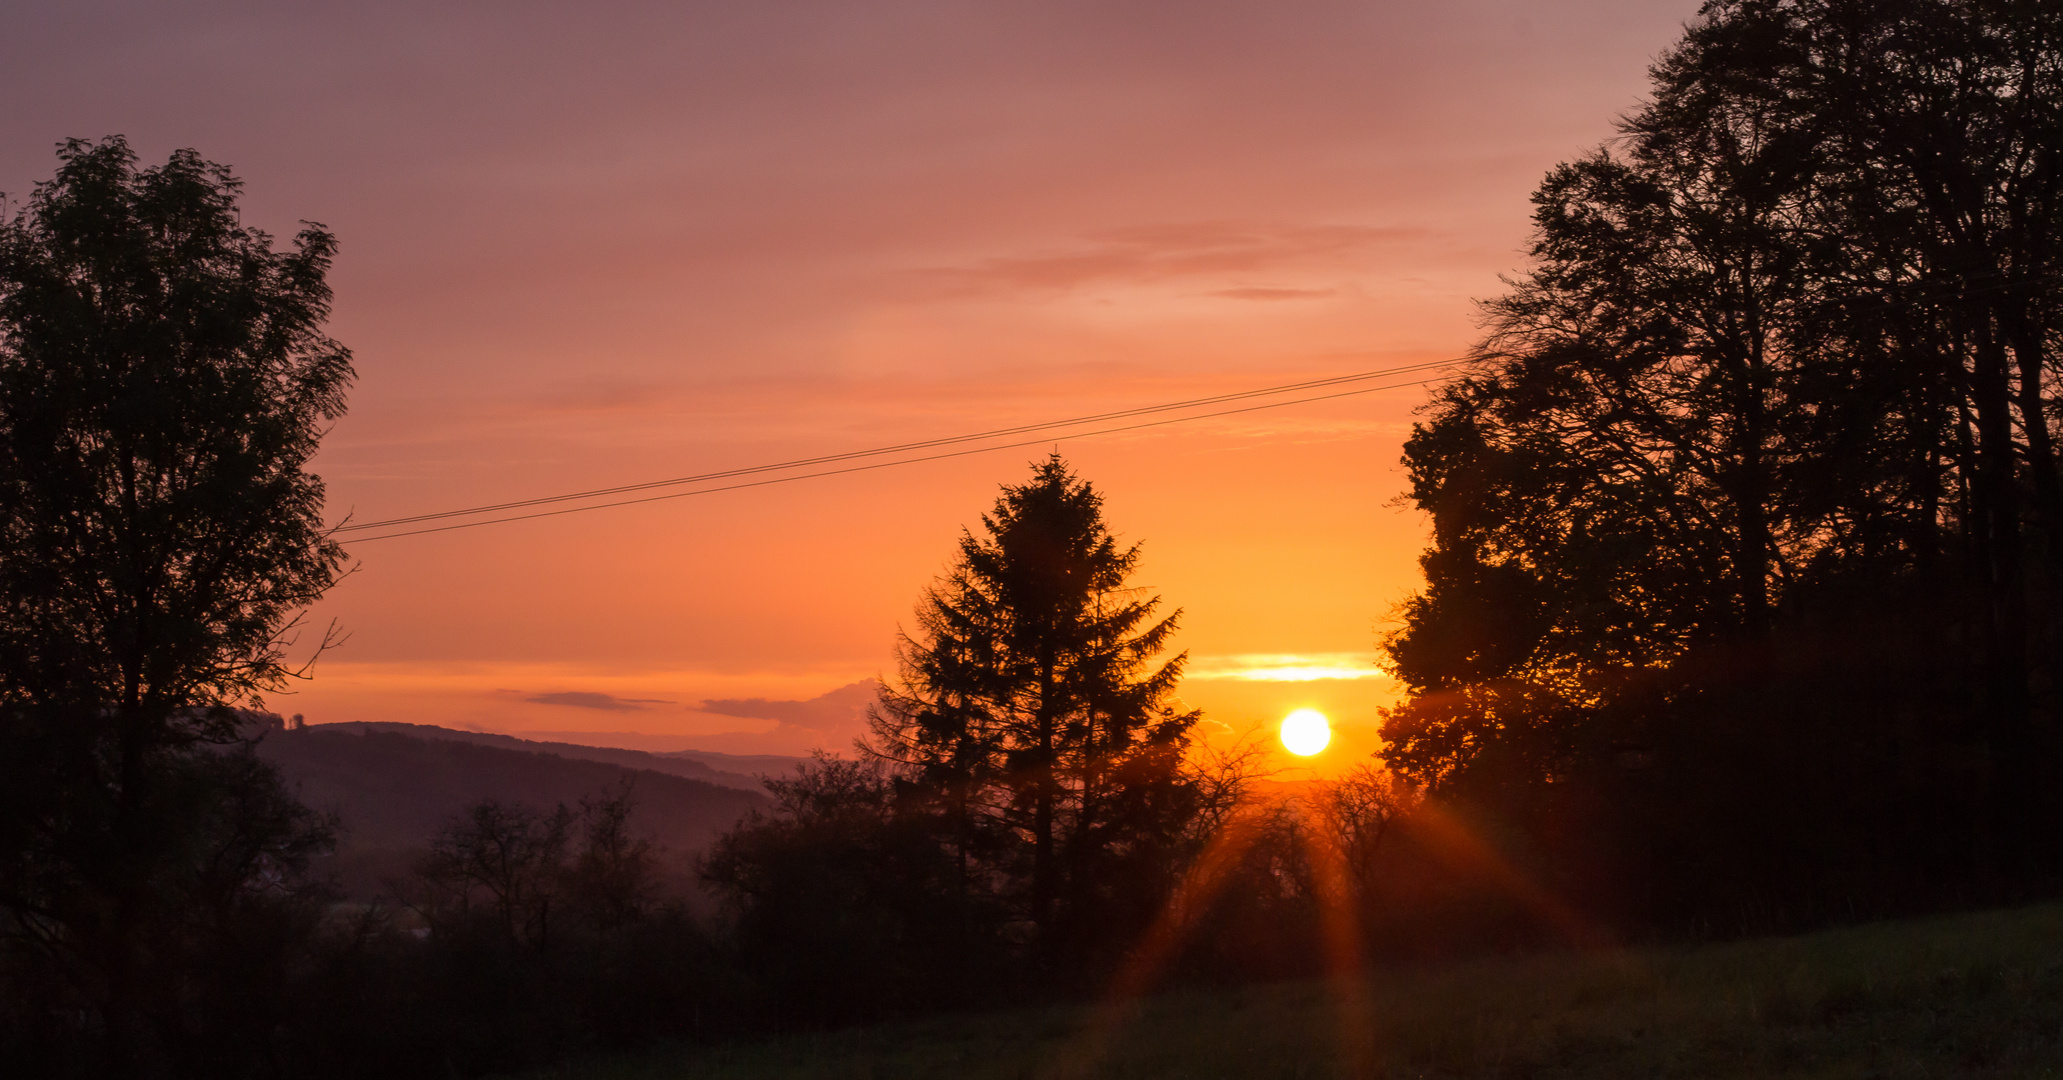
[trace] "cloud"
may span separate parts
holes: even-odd
[[[720,715],[752,719],[776,720],[785,728],[799,728],[818,732],[855,728],[870,704],[877,700],[881,687],[877,681],[868,679],[841,687],[809,700],[733,699],[706,699],[695,707],[700,711]]]
[[[607,414],[647,411],[674,406],[681,395],[678,388],[654,382],[591,377],[582,379],[561,380],[533,397],[529,403],[533,407],[556,412],[599,413]]]
[[[1088,236],[1086,247],[1043,255],[994,257],[967,266],[926,268],[913,273],[946,284],[962,292],[1063,290],[1096,282],[1160,282],[1187,278],[1254,274],[1331,259],[1381,245],[1426,238],[1432,231],[1423,228],[1344,225],[1267,226],[1217,222],[1140,225]],[[1293,299],[1329,294],[1330,290],[1236,287],[1215,294],[1240,299]]]
[[[1232,299],[1259,301],[1276,301],[1320,298],[1333,295],[1337,290],[1325,289],[1307,289],[1264,287],[1242,287],[1213,291],[1210,295]]]
[[[539,694],[524,699],[531,703],[572,707],[606,711],[631,711],[642,710],[652,705],[675,703],[664,699],[624,699],[605,693],[576,691]]]
[[[1336,652],[1311,654],[1249,654],[1195,657],[1185,671],[1185,678],[1196,680],[1226,680],[1272,682],[1302,682],[1324,680],[1354,680],[1386,678],[1389,674],[1380,664],[1378,654],[1371,652]]]

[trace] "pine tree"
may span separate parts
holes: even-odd
[[[1005,487],[979,534],[963,532],[956,564],[920,600],[916,634],[905,634],[899,645],[900,683],[885,690],[863,749],[904,769],[907,794],[931,805],[959,865],[962,896],[996,895],[1032,926],[1042,946],[1081,945],[1127,922],[1112,909],[1141,910],[1157,892],[1173,839],[1192,796],[1180,767],[1197,714],[1171,701],[1186,654],[1155,662],[1176,629],[1180,611],[1156,619],[1160,601],[1126,585],[1139,560],[1139,546],[1121,547],[1103,520],[1102,497],[1055,456],[1036,466],[1029,483]]]

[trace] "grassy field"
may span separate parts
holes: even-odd
[[[1024,1010],[864,1028],[757,1043],[673,1050],[629,1058],[589,1061],[534,1074],[531,1080],[724,1080],[748,1078],[1053,1078],[1607,1077],[2063,1077],[2063,904],[1858,928],[1705,947],[1488,959],[1434,969],[1376,971],[1357,983],[1301,982],[1165,994],[1123,1007]]]

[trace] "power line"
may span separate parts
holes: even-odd
[[[1466,362],[1468,358],[1455,358],[1066,419],[742,468],[360,523],[339,524],[332,535],[362,533],[408,525],[769,473],[923,450],[1225,403],[1447,368]],[[796,475],[670,494],[370,536],[344,536],[346,542],[378,540],[552,516],[875,469],[1033,445],[1040,439]],[[1346,392],[1067,435],[1076,438],[1108,434],[1423,384],[1429,379]],[[2026,282],[2063,279],[2063,274],[2053,273],[1955,289],[1947,296],[1966,296],[2013,287]],[[1895,283],[1886,287],[1928,291],[1927,282]]]
[[[696,483],[810,467],[1044,431],[1340,385],[1447,367],[1460,361],[1449,359],[1142,407],[868,449],[666,479],[339,526],[334,532],[340,534],[373,531],[398,526]]]
[[[346,542],[367,542],[569,514],[867,471],[1035,445],[1047,441],[1042,438],[771,478],[679,492],[361,537],[346,537]],[[1081,438],[1132,431],[1427,384],[1438,380],[1430,378],[1191,415],[1067,434],[1067,438]],[[982,435],[959,436],[905,445],[909,449],[933,448],[988,437],[1053,429],[1108,419],[1144,415],[1202,403],[1249,399],[1286,388],[1272,388],[1173,404],[1008,429]],[[366,530],[575,499],[691,482],[697,477],[597,490],[579,495],[566,495],[369,523],[355,528]],[[882,448],[705,475],[709,478],[728,478],[811,464],[851,460],[894,452],[899,448]],[[1368,379],[1381,374],[1404,374],[1451,366],[1461,361],[1449,360],[1301,384],[1291,384],[1291,388],[1313,388]]]

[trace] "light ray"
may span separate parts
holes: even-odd
[[[1586,950],[1614,949],[1618,943],[1605,928],[1583,916],[1516,867],[1452,813],[1428,801],[1415,808],[1411,820],[1431,843],[1428,850],[1454,869],[1476,873],[1512,898],[1549,928],[1565,945]]]
[[[1302,841],[1315,877],[1326,979],[1335,1014],[1335,1040],[1342,1075],[1357,1078],[1375,1075],[1374,1007],[1369,990],[1358,894],[1354,875],[1338,839],[1345,834],[1327,808],[1307,804],[1311,826],[1302,831]]]
[[[1222,826],[1187,870],[1151,926],[1121,964],[1081,1033],[1059,1053],[1046,1075],[1062,1080],[1094,1076],[1116,1035],[1134,1014],[1134,1004],[1153,987],[1170,959],[1207,911],[1230,871],[1265,828],[1264,814],[1241,814]]]

